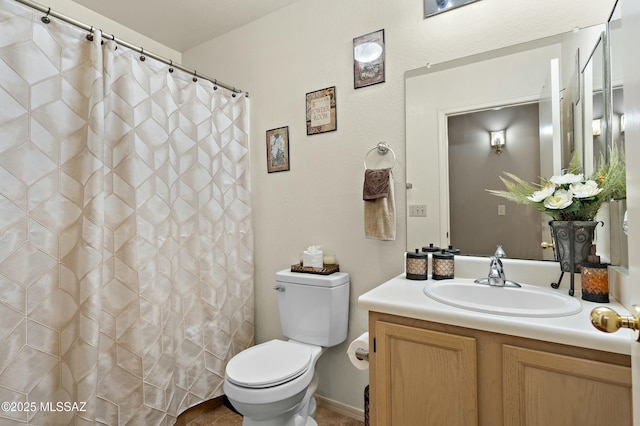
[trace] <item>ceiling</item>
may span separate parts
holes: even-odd
[[[151,0],[72,0],[137,32],[180,52],[187,50],[293,3],[297,0]]]

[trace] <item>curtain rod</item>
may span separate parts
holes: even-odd
[[[103,32],[101,36],[105,39],[114,41],[118,44],[149,57],[193,75],[195,82],[195,78],[202,78],[224,88],[233,92],[233,97],[237,93],[242,93],[242,90],[218,81],[214,79],[198,73],[196,70],[191,70],[173,62],[173,61],[151,52],[145,51],[142,47],[138,47],[118,38],[111,34],[108,34]],[[51,16],[89,32],[93,31],[94,27],[88,25],[62,14],[52,10],[48,7],[43,6],[30,0],[13,0],[15,1],[46,14],[40,19],[46,24]],[[249,96],[248,92],[245,92],[245,97]]]

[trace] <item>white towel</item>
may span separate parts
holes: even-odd
[[[376,238],[380,240],[387,241],[395,240],[396,234],[395,199],[394,198],[394,185],[392,173],[389,173],[389,191],[387,197],[364,201],[364,218],[365,236],[368,238]]]

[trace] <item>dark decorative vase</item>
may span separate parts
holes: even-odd
[[[594,237],[595,227],[602,222],[594,221],[549,221],[552,239],[555,245],[555,254],[556,260],[560,262],[562,272],[580,272],[580,265],[587,260]]]
[[[550,221],[549,223],[553,242],[555,247],[555,258],[560,263],[561,273],[560,277],[557,283],[552,283],[551,286],[556,289],[560,286],[564,272],[570,272],[570,284],[569,295],[574,296],[574,272],[580,272],[581,263],[587,260],[594,237],[595,227],[603,222],[593,221]]]

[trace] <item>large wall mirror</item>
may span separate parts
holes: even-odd
[[[539,176],[559,174],[575,156],[587,172],[598,159],[596,153],[606,152],[604,132],[594,136],[595,120],[606,128],[605,41],[608,15],[601,24],[510,47],[407,72],[405,76],[406,103],[407,227],[407,250],[413,250],[433,243],[439,246],[455,245],[463,254],[487,256],[493,254],[498,244],[503,245],[508,257],[530,259],[553,259],[553,251],[540,248],[543,241],[550,241],[548,219],[531,209],[491,195],[484,189],[503,189],[499,176],[508,171],[535,183]],[[427,217],[410,217],[411,205],[426,205]],[[500,142],[491,142],[491,137],[501,131]],[[585,85],[585,69],[589,76]]]

